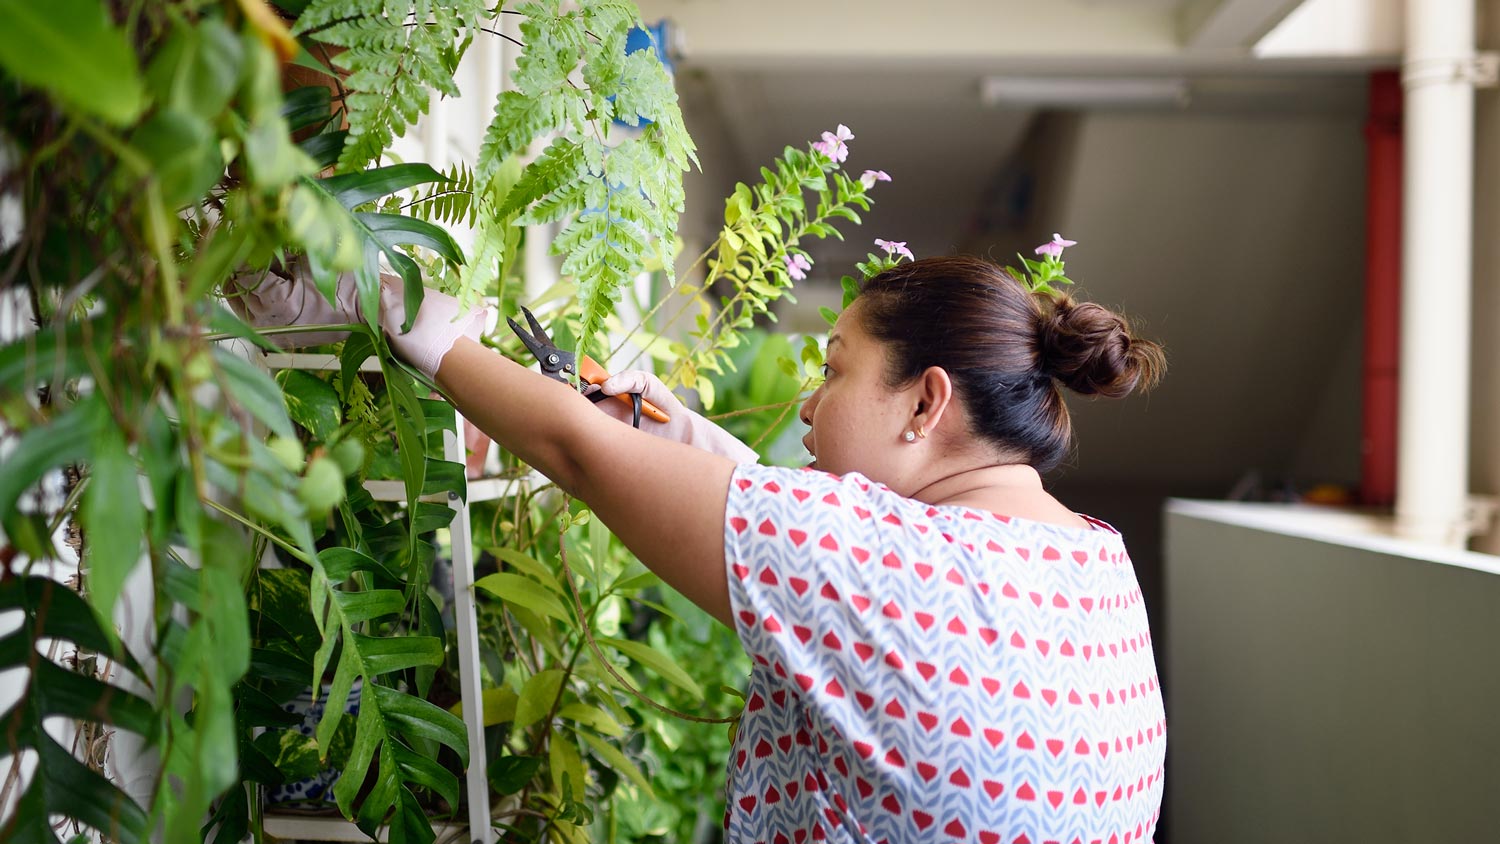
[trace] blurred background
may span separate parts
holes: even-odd
[[[818,306],[839,306],[838,279],[881,238],[906,242],[917,256],[977,254],[1008,262],[1058,233],[1080,242],[1065,255],[1079,295],[1120,309],[1169,350],[1169,374],[1158,391],[1121,402],[1072,400],[1078,455],[1048,481],[1064,503],[1117,524],[1128,538],[1149,611],[1167,699],[1170,747],[1161,841],[1499,841],[1500,738],[1490,717],[1500,699],[1486,644],[1495,636],[1500,546],[1488,498],[1500,490],[1500,376],[1495,322],[1500,313],[1500,102],[1487,49],[1500,43],[1500,3],[1357,0],[989,0],[974,2],[643,0],[647,20],[666,19],[683,107],[704,166],[690,177],[684,254],[695,255],[721,225],[722,199],[788,145],[802,146],[842,122],[854,132],[849,167],[885,170],[894,180],[875,189],[876,206],[847,242],[813,243],[814,270],[778,323],[782,331],[822,331]]]

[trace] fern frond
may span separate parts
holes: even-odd
[[[482,182],[489,179],[501,162],[519,152],[533,139],[562,127],[566,114],[565,101],[568,95],[560,91],[552,91],[531,97],[516,91],[506,91],[497,99],[492,120],[486,131],[475,168],[477,178]]]
[[[459,162],[443,174],[445,181],[433,183],[430,187],[418,191],[414,199],[406,205],[406,210],[413,216],[432,222],[448,225],[462,224],[473,228],[478,212],[478,204],[476,200],[474,171],[465,163]]]
[[[577,179],[584,169],[584,146],[562,137],[554,140],[542,154],[526,168],[520,179],[506,197],[498,213],[502,216],[513,216],[524,208],[554,192],[564,185]]]

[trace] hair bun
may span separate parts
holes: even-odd
[[[1055,298],[1050,309],[1044,308],[1040,336],[1040,366],[1043,374],[1056,378],[1071,390],[1084,395],[1101,395],[1112,398],[1121,398],[1138,387],[1148,388],[1156,382],[1164,368],[1164,355],[1159,344],[1133,337],[1129,324],[1123,316],[1092,302],[1075,303],[1066,294]]]

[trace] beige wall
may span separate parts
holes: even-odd
[[[1172,844],[1429,844],[1500,839],[1500,737],[1493,716],[1500,708],[1500,673],[1493,670],[1495,641],[1500,640],[1500,575],[1492,557],[1454,552],[1442,563],[1405,556],[1392,540],[1382,552],[1234,523],[1236,511],[1257,515],[1263,508],[1210,504],[1218,516],[1191,512],[1196,505],[1176,503],[1166,520],[1166,653],[1160,653],[1168,722],[1167,802]]]
[[[1476,136],[1474,258],[1471,490],[1479,495],[1500,495],[1500,89],[1490,88],[1476,93]],[[1500,0],[1485,0],[1480,5],[1481,48],[1491,50],[1500,49]],[[1500,530],[1492,530],[1475,541],[1475,549],[1500,554]]]

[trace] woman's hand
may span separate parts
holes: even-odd
[[[710,421],[685,407],[675,395],[653,374],[639,370],[626,370],[614,375],[597,388],[609,396],[637,393],[667,414],[670,421],[664,424],[642,415],[640,424],[641,430],[656,436],[683,443],[730,459],[739,464],[757,463],[760,457],[755,451]],[[608,415],[630,425],[633,413],[631,407],[621,402],[605,401],[596,405]]]
[[[352,323],[363,323],[354,276],[348,272],[339,277],[333,304],[322,296],[303,261],[293,261],[285,273],[267,271],[238,277],[231,282],[230,302],[247,321],[258,327]],[[487,307],[463,311],[454,297],[428,289],[410,331],[402,334],[400,328],[406,317],[404,290],[400,277],[382,274],[379,322],[396,354],[430,378],[435,378],[442,358],[462,335],[477,341],[486,324]],[[348,333],[332,331],[273,335],[270,339],[282,349],[333,342],[344,339]]]

